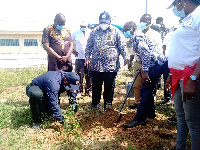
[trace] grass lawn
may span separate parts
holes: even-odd
[[[110,150],[159,149],[174,149],[176,146],[176,125],[168,123],[167,118],[171,117],[174,113],[172,106],[159,106],[158,104],[163,98],[163,88],[159,89],[157,93],[157,98],[155,102],[156,106],[156,118],[147,120],[147,126],[140,126],[130,129],[122,129],[121,124],[126,123],[133,119],[136,112],[136,110],[130,110],[128,106],[134,103],[134,98],[128,98],[124,107],[121,113],[122,117],[119,123],[116,123],[117,118],[117,113],[125,97],[125,88],[122,82],[128,82],[132,81],[132,73],[128,71],[120,71],[117,76],[116,81],[116,86],[114,96],[113,106],[114,110],[112,111],[104,111],[101,113],[94,111],[90,111],[87,109],[91,102],[91,97],[87,96],[82,96],[77,98],[79,103],[79,111],[75,114],[72,112],[65,94],[61,94],[61,106],[63,114],[67,121],[67,124],[63,126],[50,117],[43,120],[43,130],[36,131],[32,129],[32,121],[28,98],[25,93],[26,85],[30,83],[33,78],[47,71],[46,68],[37,69],[31,68],[15,70],[14,71],[0,70],[0,116],[0,149],[8,149],[13,150],[17,149],[24,150],[31,149],[42,150],[40,149],[49,150],[53,149],[62,150],[60,149],[75,150],[91,149],[100,150]],[[103,104],[103,97],[100,102]],[[190,144],[188,140],[188,145]]]

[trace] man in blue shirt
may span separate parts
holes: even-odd
[[[112,108],[112,104],[115,85],[115,79],[118,71],[120,67],[119,57],[121,54],[124,60],[124,65],[128,64],[130,62],[129,61],[126,55],[126,48],[125,39],[121,31],[117,28],[111,25],[111,18],[108,12],[104,12],[100,14],[99,19],[99,26],[93,29],[88,39],[85,56],[86,60],[85,65],[89,64],[90,66],[91,64],[92,80],[92,103],[90,107],[88,108],[95,108],[100,106],[100,102],[102,89],[102,85],[104,82],[104,91],[103,95],[104,101],[104,109],[108,109]]]
[[[154,119],[156,116],[155,112],[154,97],[154,91],[156,87],[156,84],[161,76],[168,68],[168,63],[167,59],[168,58],[163,55],[161,47],[159,48],[159,39],[161,39],[159,33],[151,29],[150,30],[151,18],[152,20],[151,15],[147,14],[145,14],[140,18],[140,22],[139,27],[142,31],[137,33],[133,35],[132,39],[133,49],[138,57],[142,63],[142,81],[143,83],[140,92],[141,97],[140,104],[137,109],[137,113],[136,113],[135,117],[130,123],[121,125],[125,128],[131,128],[140,125],[144,125],[147,123],[145,122],[146,118],[149,118]]]
[[[74,112],[75,111],[76,112],[78,108],[76,100],[76,95],[73,90],[78,90],[79,88],[78,83],[80,79],[79,75],[78,74],[74,72],[54,71],[49,71],[33,79],[31,83],[26,87],[26,93],[29,98],[30,98],[29,101],[32,114],[33,122],[33,128],[36,128],[41,126],[41,112],[46,112],[52,114],[53,117],[61,123],[64,123],[64,118],[61,111],[59,98],[61,93],[67,91],[67,95],[69,96],[69,103],[71,104],[75,104]]]

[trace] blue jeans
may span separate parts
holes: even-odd
[[[190,132],[191,138],[191,146],[192,150],[200,150],[200,106],[200,82],[198,82],[197,88],[197,92],[196,96],[192,99],[191,100],[187,100],[185,104],[182,102],[183,86],[183,82],[184,81],[180,80],[176,90],[173,98],[174,100],[174,107],[176,112],[177,120],[177,150],[185,150],[186,148],[186,144],[188,132]]]
[[[142,84],[142,86],[140,92],[141,98],[139,107],[137,108],[137,112],[135,117],[134,120],[135,121],[145,121],[146,119],[146,117],[151,117],[155,116],[155,112],[154,97],[154,91],[156,87],[156,85],[159,80],[159,79],[164,72],[168,69],[168,62],[166,62],[162,65],[160,65],[156,63],[155,64],[154,66],[149,68],[148,74],[151,81],[149,84]]]

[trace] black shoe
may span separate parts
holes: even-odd
[[[146,122],[144,121],[140,122],[136,121],[132,121],[128,124],[122,124],[122,127],[127,128],[131,128],[141,125],[142,126],[146,125]]]
[[[107,103],[104,108],[106,110],[113,110],[112,104],[111,103]]]
[[[130,109],[136,109],[138,106],[138,104],[134,103],[134,104],[129,106]]]
[[[168,122],[176,124],[177,122],[177,121],[176,117],[171,117],[173,118],[168,118]]]
[[[103,110],[103,106],[99,103],[99,104],[95,106],[96,105],[91,104],[88,108],[88,110],[92,110],[96,109],[102,111]]]
[[[152,114],[154,115],[148,115],[147,118],[151,119],[155,119],[156,115],[157,114]]]

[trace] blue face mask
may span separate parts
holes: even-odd
[[[145,30],[147,27],[147,23],[143,22],[140,22],[139,27],[141,30]]]
[[[124,34],[125,37],[129,39],[130,38],[132,37],[132,33],[131,35],[130,31],[126,31]]]
[[[182,18],[186,17],[184,10],[184,7],[183,9],[179,11],[177,8],[177,7],[176,5],[173,9],[173,11],[174,15],[180,18]]]
[[[80,28],[81,31],[84,32],[86,31],[86,28]]]
[[[160,24],[155,24],[156,27],[160,28]]]
[[[59,30],[63,30],[64,28],[64,26],[60,26],[58,24],[56,28]]]
[[[65,86],[66,91],[67,90],[68,90],[72,89],[68,86]]]

